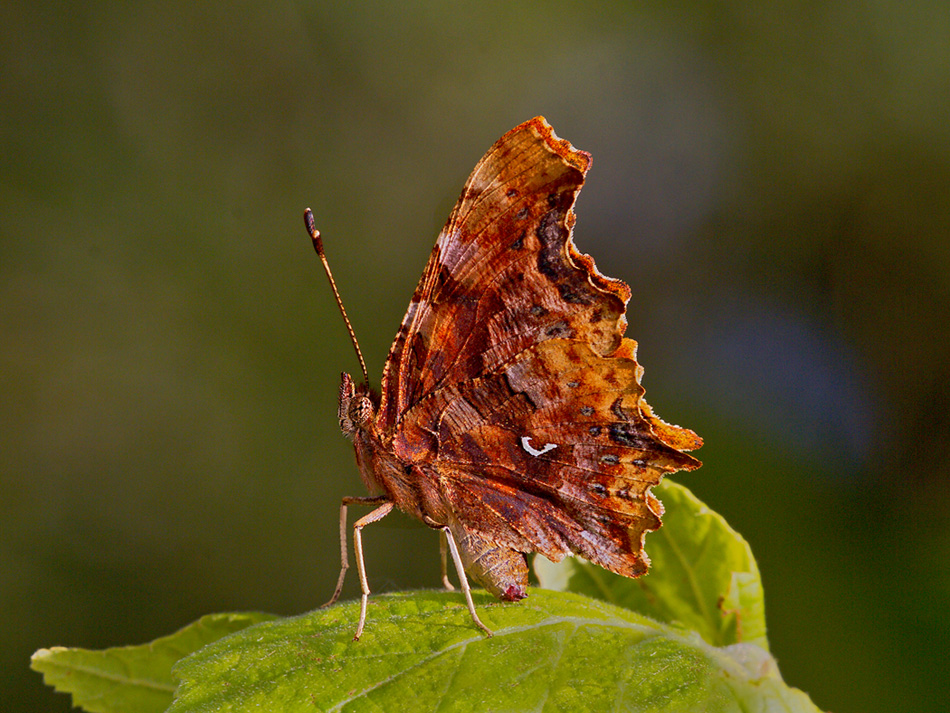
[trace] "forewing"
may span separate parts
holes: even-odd
[[[477,164],[435,246],[392,347],[385,367],[377,426],[383,432],[391,431],[408,410],[434,391],[493,372],[529,346],[548,339],[565,337],[584,341],[600,354],[609,354],[617,348],[626,325],[624,311],[630,292],[626,284],[599,274],[590,258],[577,252],[571,240],[574,203],[590,164],[590,156],[557,137],[544,119],[538,116],[506,133]]]

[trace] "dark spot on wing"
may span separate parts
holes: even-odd
[[[561,320],[548,327],[545,331],[545,336],[552,338],[557,338],[568,337],[572,335],[572,331],[566,321]]]
[[[624,421],[630,421],[629,417],[624,409],[622,404],[623,398],[621,397],[617,397],[612,404],[610,410],[620,419]]]
[[[568,303],[588,305],[594,303],[594,295],[583,274],[568,262],[564,248],[566,244],[566,228],[562,228],[563,213],[556,209],[544,214],[536,231],[537,236],[541,244],[537,259],[538,269],[558,290],[561,299]]]
[[[614,423],[609,425],[609,435],[611,440],[621,445],[642,450],[648,449],[649,444],[637,430],[634,424],[626,423]]]

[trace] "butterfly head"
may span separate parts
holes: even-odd
[[[339,395],[338,417],[341,430],[348,437],[352,439],[358,431],[367,429],[377,410],[368,384],[361,384],[357,387],[349,374],[344,372],[341,376],[341,383]]]

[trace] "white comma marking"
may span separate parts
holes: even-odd
[[[549,443],[545,445],[539,450],[531,446],[530,441],[531,440],[529,436],[522,436],[520,440],[522,446],[526,452],[535,457],[537,457],[547,452],[556,448],[556,444]]]

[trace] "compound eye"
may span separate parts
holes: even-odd
[[[372,416],[373,412],[373,406],[371,400],[365,396],[360,396],[353,399],[350,406],[350,417],[353,423],[359,427],[363,427],[368,423]]]

